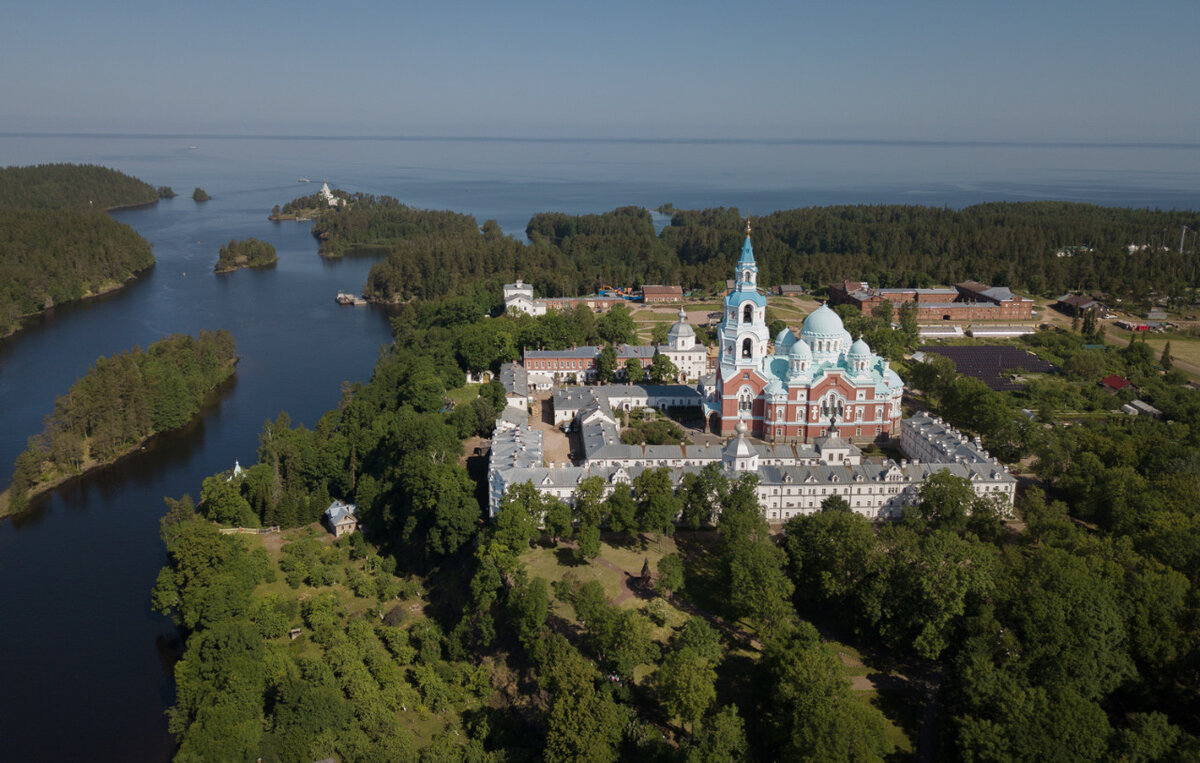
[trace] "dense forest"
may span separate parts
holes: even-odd
[[[54,164],[0,169],[0,337],[18,329],[20,317],[59,304],[115,288],[155,263],[150,245],[129,226],[112,220],[103,210],[116,207],[153,203],[159,194],[152,186],[115,170],[89,165]]]
[[[159,191],[149,184],[116,170],[100,166],[60,163],[20,167],[14,166],[0,168],[0,208],[61,209],[65,208],[101,210],[154,203],[159,197]]]
[[[218,261],[214,267],[214,273],[227,273],[235,271],[241,268],[254,268],[274,265],[279,260],[274,245],[251,237],[241,241],[233,240],[220,248]]]
[[[504,396],[494,382],[463,392],[464,369],[492,368],[535,342],[596,341],[621,327],[586,312],[483,319],[499,300],[494,284],[480,281],[445,299],[409,301],[394,322],[396,339],[367,385],[347,385],[339,404],[310,429],[291,427],[286,415],[264,425],[256,464],[239,480],[206,479],[198,506],[176,502],[163,528],[171,560],[155,590],[155,603],[191,632],[176,675],[180,692],[170,726],[181,740],[180,758],[504,760],[881,760],[897,754],[897,725],[915,741],[925,706],[936,720],[935,756],[954,759],[1189,760],[1200,754],[1200,599],[1200,394],[1137,340],[1124,348],[1096,349],[1096,335],[1040,332],[1025,344],[1061,369],[1014,392],[996,393],[941,359],[899,367],[921,404],[939,413],[1012,463],[1027,458],[1035,481],[1017,503],[1024,526],[1005,524],[996,503],[976,498],[968,482],[943,475],[928,480],[900,523],[876,527],[836,499],[773,536],[755,502],[753,476],[730,480],[716,468],[691,476],[677,492],[659,469],[638,476],[633,493],[600,501],[602,486],[581,481],[571,508],[525,487],[511,491],[494,521],[483,521],[477,485],[462,460],[464,438],[488,434]],[[281,551],[264,551],[258,541],[222,537],[207,523],[304,525],[316,520],[334,497],[355,502],[370,539],[324,544],[291,535]],[[653,589],[620,606],[592,576],[594,560],[619,554],[656,556]],[[871,702],[853,690],[841,643],[856,644],[876,672],[900,672],[906,686]],[[1162,421],[1110,412],[1126,399],[1097,392],[1096,378],[1119,372],[1166,415]],[[882,330],[866,315],[855,332]]]
[[[115,288],[155,263],[150,245],[128,225],[117,222],[104,213],[67,210],[0,209],[0,336],[18,328],[20,317],[59,304]]]
[[[793,283],[818,291],[839,280],[854,279],[885,287],[921,287],[975,280],[1051,297],[1073,290],[1104,292],[1114,298],[1145,302],[1158,295],[1184,301],[1200,277],[1194,236],[1187,241],[1184,252],[1177,251],[1180,227],[1198,228],[1200,213],[1111,208],[1064,202],[986,203],[959,210],[913,206],[838,206],[780,211],[754,220],[753,242],[762,285]],[[481,278],[493,277],[502,282],[521,276],[545,297],[593,293],[604,285],[639,286],[644,283],[680,283],[688,290],[720,294],[741,249],[746,221],[735,208],[674,212],[671,224],[656,236],[650,213],[632,206],[597,215],[537,214],[526,227],[529,246],[504,237],[493,220],[479,228],[473,218],[455,213],[411,209],[390,198],[360,196],[348,207],[322,214],[313,227],[325,253],[339,253],[356,245],[388,250],[390,255],[371,272],[366,292],[377,299],[436,298]]]
[[[56,400],[54,412],[46,418],[43,432],[31,438],[27,449],[18,456],[9,493],[8,511],[21,511],[29,497],[65,478],[114,460],[151,435],[181,427],[196,415],[206,394],[233,373],[236,360],[234,339],[227,331],[203,332],[196,338],[186,335],[171,335],[151,345],[144,351],[137,347],[128,352],[97,360],[87,374]]]

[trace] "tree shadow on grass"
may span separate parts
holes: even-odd
[[[890,761],[908,761],[914,759],[919,737],[925,701],[924,693],[916,688],[881,688],[872,698],[870,702],[904,733],[909,743],[909,750],[897,749],[886,758]]]
[[[567,547],[561,547],[555,550],[554,554],[557,561],[560,565],[568,567],[577,567],[586,565],[587,561],[580,559],[576,549]]]

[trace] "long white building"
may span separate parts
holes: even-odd
[[[748,437],[748,424],[739,424],[737,436],[720,445],[629,445],[620,443],[616,411],[631,407],[658,408],[669,399],[675,405],[686,398],[672,386],[633,393],[629,384],[616,387],[569,388],[555,391],[555,422],[579,427],[584,451],[576,463],[545,464],[539,434],[527,426],[496,428],[488,477],[490,514],[494,516],[506,491],[515,484],[530,482],[540,491],[571,504],[577,484],[590,475],[603,478],[607,494],[615,490],[632,490],[632,480],[645,469],[668,467],[677,488],[687,473],[694,473],[717,462],[731,479],[749,471],[759,476],[758,500],[767,521],[782,522],[796,515],[816,513],[825,499],[835,495],[843,497],[854,511],[873,520],[898,518],[905,504],[916,503],[921,482],[934,473],[945,471],[968,480],[978,495],[998,494],[1011,506],[1017,482],[1006,467],[987,454],[977,440],[967,438],[937,418],[922,413],[902,421],[900,444],[908,459],[864,461],[862,451],[852,443],[835,435],[816,438],[812,443],[770,443]],[[699,405],[699,395],[687,398],[688,404]]]

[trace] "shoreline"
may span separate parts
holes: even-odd
[[[250,265],[252,264],[238,264],[231,267],[224,268],[214,267],[213,271],[214,275],[224,275],[233,273],[244,269],[248,270],[257,269],[264,269],[274,267],[279,263],[279,257],[277,256],[269,262],[265,263]]]
[[[0,340],[6,339],[15,335],[25,328],[25,321],[43,314],[60,306],[80,303],[121,290],[126,287],[156,266],[156,261],[145,268],[134,272],[120,282],[112,281],[107,281],[96,287],[91,288],[79,297],[51,305],[32,312],[20,315],[14,327],[7,332],[0,335]]]
[[[20,512],[11,512],[10,507],[11,484],[0,492],[0,519],[17,516],[31,510],[36,499],[74,480],[81,479],[95,472],[110,467],[131,456],[146,449],[149,443],[160,437],[182,430],[192,425],[202,416],[209,405],[218,401],[224,394],[221,388],[234,378],[238,361],[235,359],[230,368],[230,373],[206,393],[196,414],[181,426],[173,429],[154,432],[127,447],[108,460],[91,464],[78,473],[60,476],[53,480],[40,484],[26,495],[26,506]]]

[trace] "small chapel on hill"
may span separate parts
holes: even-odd
[[[831,435],[855,442],[869,442],[899,435],[903,381],[889,366],[889,361],[873,353],[864,340],[853,341],[839,316],[824,304],[805,318],[799,336],[786,328],[775,337],[772,350],[766,319],[767,300],[757,287],[757,269],[747,220],[747,234],[736,269],[734,286],[724,299],[722,320],[718,332],[719,356],[713,393],[706,400],[706,418],[712,433],[729,436],[743,423],[753,435],[769,441],[809,442],[818,437]]]

